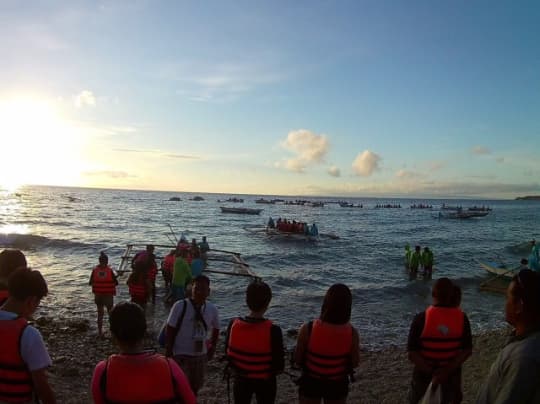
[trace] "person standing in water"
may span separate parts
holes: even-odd
[[[101,338],[103,334],[102,330],[103,326],[104,308],[106,308],[108,315],[113,306],[113,300],[116,293],[116,286],[118,285],[118,281],[114,272],[108,264],[108,256],[103,252],[101,252],[99,258],[99,264],[93,269],[90,277],[89,284],[92,288],[93,293],[98,315],[97,320],[98,334]]]

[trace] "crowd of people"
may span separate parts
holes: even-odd
[[[208,299],[210,292],[210,279],[203,274],[196,275],[190,285],[189,297],[179,299],[173,304],[166,322],[164,355],[146,351],[143,344],[147,328],[144,307],[136,301],[114,303],[114,289],[109,287],[117,281],[108,264],[105,254],[100,254],[99,264],[92,272],[91,282],[98,307],[98,326],[101,334],[104,308],[108,310],[109,328],[119,352],[97,363],[91,381],[91,391],[95,403],[196,403],[198,390],[204,385],[208,362],[216,353],[220,326],[218,310]],[[56,403],[54,391],[47,378],[47,368],[53,364],[39,330],[27,322],[49,290],[41,273],[28,267],[24,254],[18,250],[7,249],[0,253],[0,403],[29,403],[37,398],[45,404]],[[407,346],[410,360],[414,366],[409,397],[409,403],[419,403],[427,393],[437,392],[440,403],[453,404],[462,402],[461,368],[473,351],[470,321],[461,308],[461,289],[448,278],[440,278],[433,283],[432,304],[412,319]],[[334,284],[327,291],[318,317],[303,324],[298,333],[293,363],[302,372],[298,382],[299,403],[346,403],[354,369],[361,361],[359,332],[350,324],[353,295],[345,284]],[[477,397],[477,404],[504,403],[540,403],[540,273],[526,269],[513,276],[506,294],[506,320],[514,329],[513,336],[497,357]],[[275,403],[277,391],[276,376],[285,370],[285,352],[281,327],[264,316],[272,300],[272,287],[258,279],[247,286],[245,297],[248,314],[232,319],[227,327],[224,353],[228,361],[227,376],[232,377],[234,402],[238,404],[250,403],[254,395],[256,403]]]
[[[317,225],[314,222],[311,226],[307,223],[294,220],[287,220],[289,219],[279,217],[275,222],[271,216],[267,223],[267,228],[272,229],[276,229],[279,231],[288,233],[301,234],[308,236],[316,237],[319,234]]]

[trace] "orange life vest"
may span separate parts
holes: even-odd
[[[175,260],[176,258],[174,254],[170,254],[166,256],[165,257],[163,263],[163,268],[167,273],[172,274],[173,269]]]
[[[33,395],[33,389],[31,375],[20,353],[20,343],[23,332],[27,325],[26,319],[20,317],[13,320],[0,320],[0,402],[17,403],[24,403],[32,401]]]
[[[350,372],[350,363],[353,340],[353,329],[350,323],[340,325],[330,324],[317,319],[313,323],[308,343],[304,368],[307,374],[312,377],[336,380],[345,379]]]
[[[464,327],[464,314],[459,308],[453,307],[430,306],[425,312],[425,322],[423,331],[420,338],[422,348],[420,352],[426,359],[436,363],[441,364],[450,360],[460,353],[462,345],[462,339]]]
[[[128,287],[130,296],[134,299],[138,301],[142,301],[146,302],[147,298],[147,293],[145,281],[144,280],[140,283],[129,282]]]
[[[157,403],[162,404],[171,403],[182,403],[183,401],[178,392],[170,365],[169,359],[157,354],[141,355],[113,355],[108,358],[105,369],[100,380],[100,386],[104,402],[109,404],[118,403]]]
[[[8,299],[9,295],[9,293],[7,289],[4,289],[0,290],[0,305],[2,305]]]
[[[92,278],[92,292],[95,294],[101,294],[116,295],[116,286],[114,276],[112,269],[108,266],[103,267],[98,265],[93,269]]]
[[[249,322],[237,317],[233,322],[230,331],[227,349],[227,356],[231,364],[241,377],[260,379],[267,379],[273,375],[272,368],[272,358],[271,331],[272,323],[269,319],[259,322]]]

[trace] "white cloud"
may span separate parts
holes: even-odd
[[[134,178],[137,176],[129,174],[128,172],[116,170],[99,170],[97,171],[88,171],[83,173],[83,175],[87,176],[98,177],[102,177],[115,179],[130,178]]]
[[[401,169],[397,171],[395,175],[398,178],[403,179],[407,179],[416,178],[420,176],[418,173],[404,169]]]
[[[472,154],[479,155],[487,155],[491,154],[491,150],[488,148],[487,147],[478,145],[478,146],[473,147],[471,150]]]
[[[379,164],[381,160],[380,156],[368,150],[366,150],[359,154],[353,162],[352,165],[353,170],[357,175],[367,177],[372,175],[375,171],[379,169]]]
[[[284,164],[278,163],[277,166],[280,167],[284,166],[288,170],[302,173],[310,165],[324,162],[324,159],[329,149],[330,145],[325,135],[319,135],[304,129],[301,129],[289,132],[286,140],[280,143],[282,147],[294,153],[296,156],[288,160],[286,160]]]
[[[340,177],[341,173],[340,169],[338,167],[334,166],[330,166],[327,171],[330,176],[336,177]]]
[[[437,171],[445,167],[445,163],[444,162],[436,161],[430,161],[432,162],[428,162],[428,167],[430,171]]]
[[[75,105],[78,109],[79,108],[86,106],[94,107],[96,104],[96,99],[92,91],[86,90],[82,90],[79,94],[75,96],[75,101],[74,99]]]

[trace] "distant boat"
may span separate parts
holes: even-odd
[[[239,203],[243,203],[245,199],[233,197],[225,200],[218,200],[218,202],[224,202]]]
[[[470,210],[465,211],[461,209],[457,210],[453,210],[442,212],[444,211],[439,211],[438,218],[461,219],[466,219],[486,216],[491,212],[487,211],[468,211]]]
[[[269,200],[262,198],[260,198],[255,200],[255,203],[260,204],[275,204],[275,200]]]
[[[341,207],[348,208],[363,208],[363,205],[361,204],[356,204],[356,205],[352,203],[346,202],[339,202],[339,206]]]
[[[192,198],[190,198],[190,200],[195,201],[204,201],[204,198],[200,196],[196,196]]]
[[[226,207],[221,206],[220,208],[222,213],[228,213],[245,214],[258,215],[264,209],[246,208]]]
[[[173,197],[169,198],[169,201],[181,201],[181,198],[177,197]]]

